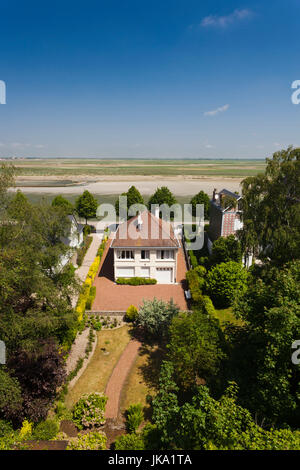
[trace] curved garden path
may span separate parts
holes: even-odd
[[[106,406],[106,410],[105,414],[106,418],[117,418],[119,413],[119,409],[121,393],[126,379],[129,372],[137,356],[139,349],[141,345],[141,342],[135,339],[131,339],[124,350],[119,360],[114,369],[108,382],[105,390],[105,394],[108,398]]]

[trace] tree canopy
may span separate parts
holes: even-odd
[[[244,226],[240,236],[244,249],[250,253],[254,251],[263,259],[268,259],[278,265],[282,265],[289,261],[300,258],[300,148],[290,148],[275,153],[271,159],[267,159],[267,166],[265,172],[254,177],[246,178],[242,183],[243,207],[243,218]]]
[[[74,207],[69,200],[60,195],[57,195],[52,201],[52,206],[55,207],[60,207],[64,209],[68,215],[72,214],[74,211]]]
[[[164,186],[160,188],[157,188],[156,192],[151,196],[148,202],[148,206],[150,211],[151,209],[151,205],[161,205],[165,204],[169,206],[173,206],[172,205],[177,203],[177,202],[174,196],[171,192],[167,187]]]
[[[90,218],[95,218],[98,205],[98,203],[94,196],[89,192],[90,191],[85,190],[82,195],[77,198],[75,203],[75,207],[77,212],[79,216],[85,218],[86,223],[87,225],[87,220]]]
[[[206,221],[209,217],[210,209],[210,199],[208,195],[203,191],[201,191],[193,197],[190,202],[192,206],[192,212],[193,216],[196,216],[196,207],[199,203],[204,205],[204,216]]]
[[[135,186],[131,186],[128,191],[121,194],[121,196],[126,196],[127,198],[127,203],[126,207],[123,207],[124,213],[125,211],[128,217],[128,212],[129,208],[133,205],[144,205],[144,200],[142,196]],[[118,198],[115,204],[116,214],[120,215],[119,199]]]

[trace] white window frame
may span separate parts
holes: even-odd
[[[132,250],[117,250],[117,259],[120,260],[134,260],[134,251]],[[124,253],[124,257],[123,255]]]
[[[163,250],[158,250],[156,254],[156,258],[159,260],[174,260],[174,250],[165,249]]]
[[[150,250],[141,250],[141,260],[145,261],[150,260]],[[144,259],[142,255],[144,253],[145,255]]]

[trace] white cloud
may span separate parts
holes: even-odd
[[[227,104],[214,110],[208,111],[204,113],[204,116],[214,116],[220,113],[225,112],[229,109],[229,104]]]
[[[225,28],[233,23],[238,22],[253,16],[253,12],[248,9],[236,9],[231,13],[227,15],[222,16],[214,15],[210,15],[202,19],[200,26],[205,27],[216,27]]]

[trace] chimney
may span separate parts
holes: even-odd
[[[216,196],[217,190],[216,187],[213,191],[213,199],[212,197],[213,201],[216,201]]]
[[[158,218],[159,218],[159,207],[157,204],[155,207],[155,217]]]

